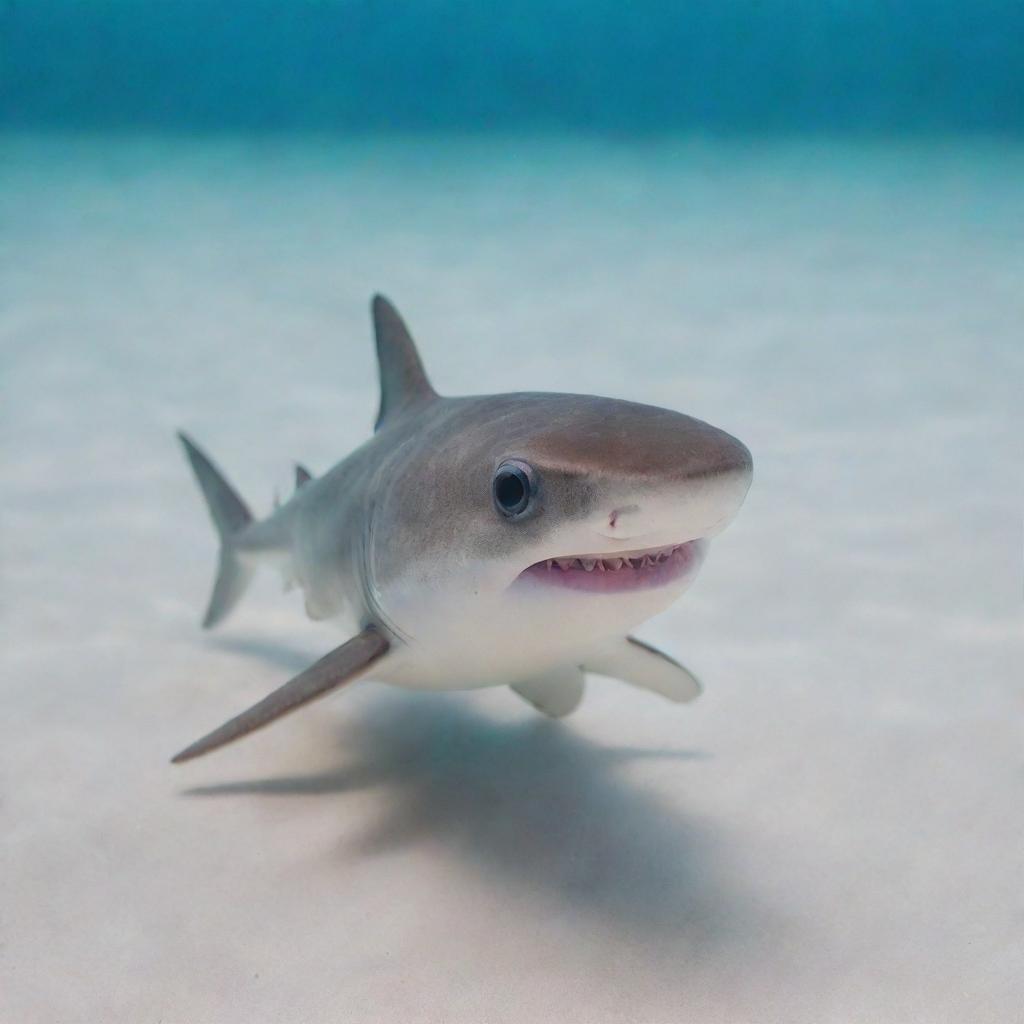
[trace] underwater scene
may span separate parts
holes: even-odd
[[[1024,6],[1004,0],[697,0],[516,2],[334,0],[0,0],[0,1017],[3,1021],[388,1022],[1008,1022],[1024,1006],[1021,766],[1024,664]],[[369,308],[377,292],[401,309],[438,393],[565,392],[655,405],[715,424],[750,448],[754,480],[736,521],[710,543],[699,577],[679,601],[634,631],[700,678],[701,699],[678,705],[594,674],[572,717],[549,721],[504,687],[413,693],[372,677],[192,766],[167,764],[181,745],[259,700],[347,638],[272,573],[259,573],[229,622],[209,633],[199,628],[218,558],[217,540],[174,435],[183,429],[207,447],[260,517],[294,495],[296,461],[316,479],[371,437],[381,401]],[[430,477],[409,503],[435,499]]]

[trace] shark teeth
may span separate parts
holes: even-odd
[[[575,557],[548,558],[537,565],[550,571],[567,572],[581,571],[586,572],[604,572],[617,573],[626,570],[638,571],[657,567],[666,563],[686,548],[688,544],[680,544],[657,549],[611,556],[586,555]]]

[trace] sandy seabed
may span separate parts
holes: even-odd
[[[582,1022],[1006,1022],[1024,1019],[1024,632],[1021,536],[1024,378],[1024,149],[998,144],[571,143],[548,140],[176,140],[8,136],[0,141],[0,366],[2,621],[0,684],[0,1020],[7,1022]],[[288,488],[293,458],[320,472],[367,437],[377,401],[366,302],[382,289],[408,314],[437,387],[447,393],[532,389],[597,392],[678,408],[730,429],[753,449],[756,481],[741,517],[715,544],[695,589],[639,634],[687,662],[706,682],[700,702],[679,708],[610,681],[593,680],[581,710],[561,724],[542,720],[506,690],[427,696],[364,683],[210,758],[172,769],[167,756],[258,698],[341,639],[266,575],[223,630],[208,636],[197,627],[216,559],[213,534],[171,432],[185,426],[208,447],[258,509]]]

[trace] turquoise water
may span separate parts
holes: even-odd
[[[4,0],[0,5],[0,124],[31,126],[117,126],[215,131],[226,128],[266,130],[410,131],[567,130],[633,134],[684,131],[1021,132],[1024,122],[1024,6],[1014,0],[743,0],[619,3],[614,0],[523,0],[508,5],[429,0],[390,4],[369,0],[179,0],[170,3],[117,0]]]

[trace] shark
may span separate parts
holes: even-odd
[[[737,438],[699,419],[658,407],[598,396],[536,392],[444,398],[432,387],[407,324],[390,301],[379,294],[370,303],[380,378],[380,404],[373,437],[320,477],[298,465],[293,496],[258,520],[212,460],[184,433],[178,434],[221,542],[218,571],[202,625],[216,627],[234,609],[261,564],[277,568],[287,585],[301,588],[309,618],[337,623],[347,640],[263,699],[181,751],[171,759],[179,764],[218,749],[337,689],[366,677],[409,689],[442,691],[507,686],[543,714],[559,719],[576,709],[583,698],[586,673],[610,677],[676,702],[690,702],[702,692],[697,678],[679,662],[631,634],[634,629],[672,604],[693,583],[712,541],[736,517],[752,481],[752,454]]]

